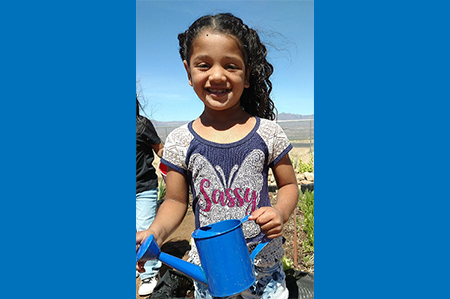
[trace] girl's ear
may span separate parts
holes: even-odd
[[[244,88],[246,88],[250,87],[250,84],[249,80],[252,66],[249,66],[246,71],[246,73],[244,83]]]
[[[185,69],[186,70],[189,82],[189,85],[192,86],[193,86],[191,78],[191,76],[188,64],[186,60],[183,60],[183,62]]]

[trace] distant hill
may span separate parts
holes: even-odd
[[[278,120],[289,120],[306,119],[314,119],[314,114],[310,115],[303,115],[287,113],[281,112],[283,113],[278,114]]]
[[[161,121],[151,120],[154,126],[157,127],[178,127],[189,122],[190,121]]]

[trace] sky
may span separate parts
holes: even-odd
[[[229,12],[240,18],[250,27],[256,30],[268,49],[267,59],[275,67],[271,79],[273,86],[271,97],[279,113],[290,113],[304,115],[314,114],[314,1],[265,1],[261,0],[225,1],[170,1],[136,0],[136,90],[144,97],[145,113],[150,119],[160,121],[188,121],[197,118],[203,110],[203,104],[188,83],[186,72],[179,55],[178,34],[185,31],[195,20],[204,15]]]

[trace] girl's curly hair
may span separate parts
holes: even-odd
[[[240,48],[243,54],[246,68],[251,68],[249,81],[250,87],[245,89],[240,100],[241,105],[245,111],[254,116],[274,120],[276,116],[274,112],[274,104],[270,97],[272,89],[272,84],[269,78],[273,72],[273,66],[266,60],[267,50],[265,46],[261,41],[256,31],[245,25],[241,19],[229,13],[222,13],[220,14],[203,16],[194,22],[185,32],[178,35],[179,45],[180,47],[179,52],[182,60],[186,60],[188,62],[191,55],[193,42],[199,33],[206,28],[222,33],[234,36],[238,42]]]
[[[140,110],[143,110],[143,106],[139,100],[138,94],[136,92],[136,133],[140,135],[143,134],[146,128],[152,132],[153,134],[157,135],[157,132],[152,129],[151,126],[148,125],[151,121],[146,117],[140,114]]]

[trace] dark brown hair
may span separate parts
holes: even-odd
[[[182,60],[186,60],[189,65],[189,60],[192,53],[192,45],[194,40],[202,30],[209,28],[214,31],[234,36],[238,42],[246,64],[246,70],[251,67],[249,81],[250,87],[245,89],[240,99],[240,103],[244,110],[252,115],[272,120],[276,117],[274,111],[274,104],[270,97],[272,89],[272,84],[269,78],[273,72],[273,67],[266,59],[267,51],[265,46],[261,41],[256,31],[245,25],[241,19],[229,13],[222,13],[215,15],[207,15],[200,18],[193,23],[185,32],[178,35],[179,45],[180,47],[179,52]]]

